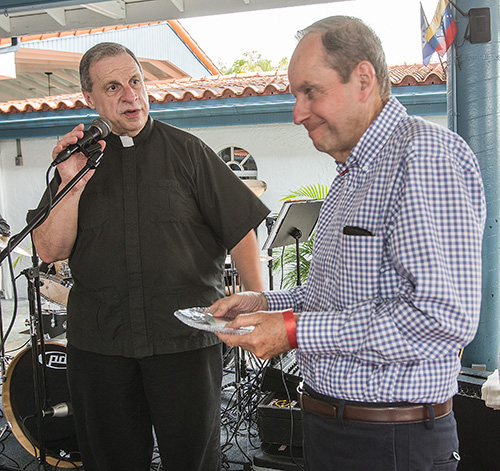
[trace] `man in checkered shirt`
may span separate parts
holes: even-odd
[[[473,339],[478,325],[481,297],[481,246],[486,210],[480,170],[474,154],[460,136],[420,118],[408,116],[403,106],[390,95],[390,80],[380,39],[362,21],[347,17],[334,17],[319,21],[299,33],[300,40],[289,65],[290,89],[295,96],[294,123],[304,125],[316,148],[337,160],[339,174],[335,177],[321,209],[308,284],[285,291],[240,294],[218,301],[212,308],[215,316],[254,313],[236,317],[228,327],[256,326],[248,335],[218,335],[227,345],[240,346],[266,360],[298,346],[297,357],[304,383],[298,392],[303,414],[305,468],[311,471],[415,470],[456,469],[459,461],[457,434],[451,399],[457,391],[457,378],[460,368],[459,351]]]

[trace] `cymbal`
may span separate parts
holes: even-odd
[[[267,184],[264,181],[252,179],[244,179],[246,180],[242,180],[245,185],[258,197],[259,197],[265,192],[267,188]]]
[[[32,255],[31,251],[22,247],[18,245],[13,250],[13,252],[26,256],[32,256]],[[0,239],[0,250],[2,250],[7,247],[7,244],[9,242],[2,239]]]
[[[260,254],[260,261],[262,262],[266,262],[272,260],[272,257],[265,254]],[[225,264],[227,265],[231,264],[232,260],[232,258],[230,254],[228,254],[225,259]]]

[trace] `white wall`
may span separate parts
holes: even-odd
[[[322,183],[329,186],[336,174],[336,165],[332,157],[317,151],[313,146],[304,128],[291,124],[240,126],[209,128],[196,128],[188,130],[198,136],[217,152],[224,148],[232,145],[244,148],[252,155],[257,165],[258,173],[258,179],[267,183],[267,189],[260,199],[274,212],[278,212],[282,205],[280,199],[292,190],[297,190],[300,186]]]
[[[46,171],[51,161],[51,152],[56,143],[57,139],[55,138],[21,139],[21,150],[23,158],[23,166],[15,166],[15,160],[18,153],[17,149],[16,140],[0,140],[0,211],[11,227],[12,235],[17,234],[26,227],[26,217],[28,210],[36,207],[45,187]],[[3,287],[8,298],[12,297],[12,291],[8,267],[8,259],[2,263]],[[25,256],[20,258],[15,268],[15,274],[18,275],[25,268],[31,266],[31,258]],[[21,276],[17,284],[19,298],[27,298],[27,292],[25,278]],[[31,248],[31,239],[28,235],[19,246],[29,249]],[[13,262],[19,254],[12,253]]]
[[[261,198],[271,211],[277,213],[282,205],[281,198],[293,190],[305,185],[314,185],[320,183],[329,186],[336,175],[336,165],[332,157],[315,150],[304,128],[291,124],[283,124],[195,128],[187,130],[199,137],[217,152],[228,146],[241,147],[251,153],[256,162],[258,170],[258,179],[265,181],[268,187]],[[15,166],[15,158],[17,154],[16,140],[0,140],[0,212],[11,226],[13,235],[25,228],[27,211],[37,206],[39,200],[45,189],[46,172],[50,164],[52,150],[58,140],[54,137],[50,138],[22,139],[21,144],[23,159],[23,166]],[[259,231],[259,243],[262,248],[268,233],[262,225]],[[446,117],[432,117],[432,121],[446,126]],[[18,294],[22,297],[26,295],[25,285],[21,282]],[[31,260],[24,256],[20,267],[30,266]],[[31,248],[30,236],[21,243],[22,247]],[[267,281],[267,267],[263,264],[264,277]],[[8,286],[4,283],[6,290],[10,294]],[[17,267],[16,274],[21,269]]]

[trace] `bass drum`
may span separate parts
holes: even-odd
[[[37,425],[32,360],[32,349],[29,347],[17,354],[8,367],[2,393],[5,416],[11,427],[13,434],[22,446],[31,454],[36,457],[40,455]],[[76,435],[76,431],[73,416],[61,417],[50,417],[46,416],[43,420],[46,457],[46,462],[55,467],[74,469],[82,465]],[[45,342],[45,377],[48,406],[54,406],[62,402],[69,403],[70,399],[67,382],[66,359],[66,346],[60,343]]]

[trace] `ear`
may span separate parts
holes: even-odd
[[[353,71],[353,76],[359,85],[359,91],[364,99],[368,98],[378,86],[378,82],[374,68],[372,64],[368,61],[360,61]]]
[[[81,89],[82,92],[86,102],[91,109],[95,109],[95,106],[92,99],[91,94],[83,89]]]

